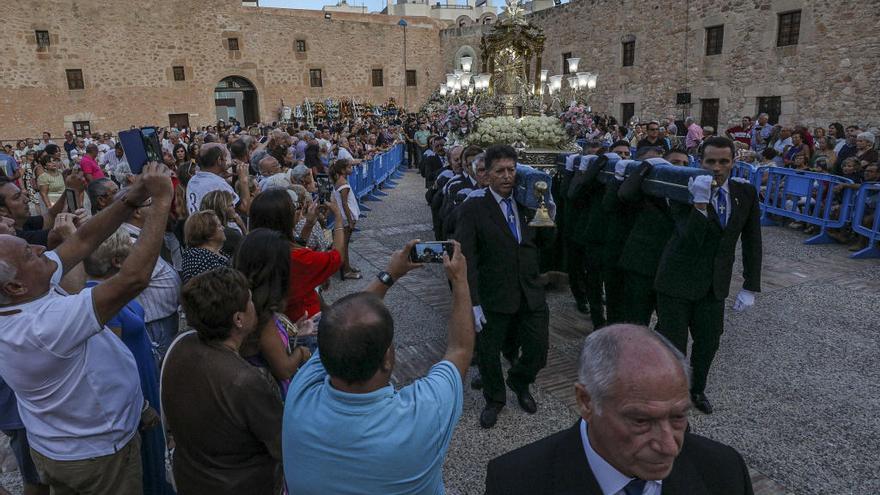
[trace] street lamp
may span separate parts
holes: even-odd
[[[472,64],[473,58],[470,56],[464,56],[460,59],[462,70],[467,73],[470,72]]]
[[[407,70],[407,46],[406,29],[408,24],[405,19],[401,19],[397,24],[403,28],[403,56],[404,78],[403,90],[404,92],[404,109],[408,108],[408,87],[406,78]]]
[[[580,58],[573,57],[566,60],[568,65],[569,73],[576,73],[577,71]]]
[[[540,81],[541,83],[545,83],[547,80],[549,72],[549,70],[545,69],[544,69],[540,71]]]

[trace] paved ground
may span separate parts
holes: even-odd
[[[717,410],[712,416],[694,415],[691,420],[694,431],[738,448],[752,469],[756,493],[765,495],[790,492],[800,494],[880,493],[880,448],[880,358],[880,262],[850,260],[841,246],[803,246],[801,233],[779,228],[765,228],[764,290],[753,309],[745,313],[728,312],[720,350],[709,380],[709,393]],[[576,313],[569,293],[557,291],[547,297],[551,308],[551,346],[548,365],[539,376],[534,392],[540,408],[534,417],[521,412],[511,394],[495,428],[482,431],[477,418],[483,404],[480,394],[466,387],[464,412],[453,438],[444,472],[449,494],[482,494],[486,463],[491,458],[574,424],[572,387],[581,339],[592,330],[589,320]],[[442,355],[445,343],[449,293],[440,267],[434,266],[407,275],[385,298],[394,315],[398,363],[393,379],[403,385],[426,371]],[[366,203],[371,208],[352,242],[353,262],[364,271],[364,281],[334,282],[327,299],[332,300],[363,287],[384,266],[390,253],[412,238],[431,239],[430,214],[423,200],[423,182],[416,174],[408,173],[383,201]],[[15,494],[14,474],[4,474],[0,482]]]

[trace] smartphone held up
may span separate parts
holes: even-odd
[[[454,243],[451,241],[432,241],[428,242],[420,242],[415,244],[409,254],[410,261],[417,263],[442,263],[444,251],[451,259],[454,253]]]

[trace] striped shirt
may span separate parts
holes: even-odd
[[[144,322],[149,323],[164,318],[177,312],[181,281],[177,272],[165,261],[159,257],[153,270],[149,285],[136,299],[144,308],[145,315]],[[139,237],[141,229],[128,223],[123,223],[122,227],[135,239]]]

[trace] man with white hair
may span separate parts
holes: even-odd
[[[492,460],[487,468],[486,495],[540,495],[545,494],[626,495],[697,494],[752,495],[753,491],[747,467],[741,455],[729,446],[687,432],[689,408],[689,368],[685,357],[666,339],[646,327],[619,323],[594,332],[586,338],[580,359],[580,368],[575,394],[581,417],[574,426]]]

